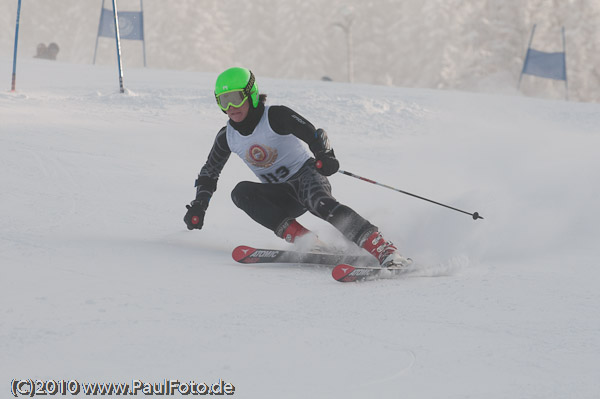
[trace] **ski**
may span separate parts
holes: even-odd
[[[355,255],[337,254],[304,252],[273,249],[257,248],[246,246],[238,246],[232,251],[232,256],[235,261],[246,264],[265,263],[287,263],[310,264],[328,265],[333,266],[343,263],[349,263],[361,265],[366,265],[375,264],[376,260],[371,255]]]
[[[391,276],[403,273],[408,269],[406,267],[398,266],[385,267],[365,266],[354,266],[342,263],[336,266],[332,271],[332,276],[336,281],[343,282],[356,282],[375,279],[386,276]]]

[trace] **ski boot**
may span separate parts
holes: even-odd
[[[384,268],[401,268],[408,267],[412,262],[412,260],[401,255],[394,244],[389,241],[386,241],[378,231],[375,231],[366,239],[362,245],[362,247],[374,256],[378,260],[381,267]]]
[[[326,253],[328,249],[327,245],[322,241],[318,237],[315,233],[307,229],[294,219],[293,219],[286,222],[286,224],[283,229],[282,237],[286,242],[294,244],[297,247],[299,251],[308,252],[315,252]]]

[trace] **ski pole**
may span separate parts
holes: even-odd
[[[474,220],[481,219],[485,219],[477,212],[471,213],[449,206],[426,198],[395,188],[388,185],[377,182],[367,178],[356,175],[350,172],[339,169],[338,172],[343,174],[349,176],[377,185],[411,196],[428,202],[448,208],[471,216]]]

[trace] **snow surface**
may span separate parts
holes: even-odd
[[[471,212],[478,211],[486,219],[480,220],[339,174],[330,178],[337,198],[373,222],[422,268],[405,278],[346,284],[334,282],[327,267],[239,265],[231,259],[230,252],[237,244],[283,248],[288,245],[252,221],[232,204],[228,194],[239,180],[256,180],[239,159],[232,156],[222,175],[202,231],[188,231],[183,223],[184,207],[194,196],[193,182],[225,117],[215,105],[212,90],[215,74],[131,69],[125,75],[126,94],[118,94],[116,67],[74,65],[38,60],[20,60],[16,93],[0,92],[0,264],[0,385],[7,398],[11,378],[123,382],[139,379],[155,383],[167,378],[213,383],[220,378],[236,386],[235,398],[599,398],[600,321],[599,258],[600,105],[420,89],[407,89],[313,81],[258,79],[271,104],[284,103],[327,130],[344,169]],[[308,214],[300,221],[329,241],[342,246],[343,240],[331,226]],[[0,58],[2,76],[9,77],[12,59]]]

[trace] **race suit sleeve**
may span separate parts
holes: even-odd
[[[312,123],[291,109],[285,106],[270,106],[268,116],[271,127],[276,133],[283,135],[291,134],[308,144],[311,151],[315,154],[319,152],[326,151],[331,149],[326,132],[322,129],[316,129]]]
[[[224,166],[231,155],[231,151],[227,142],[226,131],[226,127],[223,127],[218,133],[215,139],[213,146],[210,151],[206,162],[202,168],[195,183],[196,189],[196,201],[204,204],[204,210],[208,207],[210,199],[217,188],[217,181]]]
[[[308,143],[313,139],[316,129],[312,123],[291,109],[285,106],[270,106],[268,115],[271,128],[277,133],[283,135],[291,134]]]

